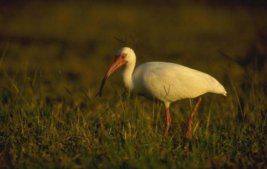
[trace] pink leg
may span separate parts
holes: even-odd
[[[171,123],[171,118],[169,108],[166,108],[165,111],[166,120],[165,121],[165,127],[164,136],[167,136],[168,135],[168,131]]]
[[[197,100],[197,102],[196,102],[192,111],[187,122],[186,127],[185,136],[187,139],[191,139],[191,135],[192,125],[193,124],[192,120],[194,116],[201,101],[201,97],[198,97]]]

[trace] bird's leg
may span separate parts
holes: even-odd
[[[185,136],[187,139],[191,139],[191,135],[192,125],[193,124],[192,120],[194,116],[201,101],[201,97],[199,97],[198,96],[197,101],[194,106],[192,111],[186,124],[186,127]]]
[[[166,121],[165,122],[165,127],[164,136],[167,136],[168,135],[168,131],[171,123],[171,118],[169,108],[168,106],[165,110]]]

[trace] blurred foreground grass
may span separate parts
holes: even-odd
[[[267,27],[266,9],[260,7],[232,6],[184,3],[169,4],[113,3],[101,2],[97,3],[81,1],[77,2],[23,1],[14,3],[0,3],[0,117],[0,168],[173,168],[266,168],[267,154],[267,67],[266,63],[267,53],[266,47]],[[103,98],[92,99],[108,66],[113,60],[114,51],[125,45],[134,47],[137,55],[137,64],[157,60],[178,63],[206,72],[216,78],[225,86],[228,93],[227,97],[211,94],[205,95],[194,122],[196,126],[193,140],[188,143],[184,142],[184,125],[191,109],[191,101],[183,100],[173,104],[171,108],[172,122],[168,138],[162,138],[164,126],[164,113],[161,105],[137,96],[124,93],[118,73],[110,78],[105,87]],[[126,40],[127,45],[114,40],[114,36]]]

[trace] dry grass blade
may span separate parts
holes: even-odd
[[[116,37],[113,38],[115,39],[122,43],[127,43],[127,42]]]
[[[4,49],[2,54],[1,55],[0,65],[0,69],[1,71],[1,67],[3,63],[6,53],[9,47],[9,43],[7,43]]]

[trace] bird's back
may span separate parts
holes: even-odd
[[[188,98],[194,98],[205,93],[209,92],[226,95],[226,92],[223,86],[214,78],[207,74],[184,66],[177,64],[162,62],[148,62],[137,67],[134,72],[133,75],[134,91],[149,98],[155,98],[161,100],[165,102],[173,102],[177,100]]]

